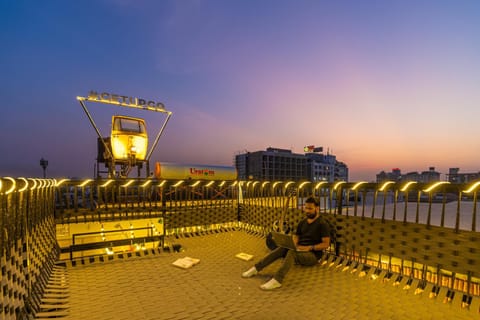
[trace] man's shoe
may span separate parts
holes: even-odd
[[[283,285],[281,283],[276,280],[276,279],[273,278],[259,287],[264,290],[272,290],[278,288],[279,288]]]
[[[255,266],[252,267],[248,270],[242,273],[242,277],[245,278],[249,278],[255,276],[258,272]]]

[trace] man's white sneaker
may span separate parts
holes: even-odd
[[[252,267],[248,270],[242,273],[242,277],[245,278],[249,278],[255,276],[258,272],[255,266]]]
[[[278,288],[279,288],[283,285],[282,284],[273,278],[259,287],[264,290],[272,290]]]

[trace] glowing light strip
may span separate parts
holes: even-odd
[[[18,190],[18,192],[22,192],[26,190],[28,187],[28,180],[26,178],[20,177],[19,179],[24,181],[25,185],[25,186]]]
[[[181,185],[184,181],[185,180],[182,180],[178,181],[175,185],[174,183],[173,187],[177,187]]]
[[[333,188],[335,190],[342,184],[347,183],[344,181],[340,181],[336,183]]]
[[[222,181],[219,185],[219,187],[222,187],[226,182],[227,181]]]
[[[232,187],[236,186],[238,182],[239,181],[235,181],[231,186]]]
[[[302,182],[299,186],[298,188],[300,189],[305,185],[311,182],[309,181],[304,181],[306,182]]]
[[[416,184],[417,184],[417,181],[410,181],[406,183],[400,190],[402,192],[406,192],[411,185]]]
[[[140,186],[143,187],[147,187],[151,182],[152,184],[152,180],[148,180],[142,185]]]
[[[380,191],[385,191],[385,189],[390,185],[395,183],[392,181],[386,181],[381,187],[379,190]]]
[[[131,180],[130,180],[120,187],[127,187],[131,185],[134,181],[133,179]]]
[[[83,187],[87,185],[89,182],[94,181],[91,179],[86,179],[86,180],[79,185],[77,186],[82,187]]]
[[[69,181],[69,179],[62,179],[56,183],[56,187],[58,187],[62,184],[67,181]]]
[[[285,184],[285,189],[287,189],[289,185],[294,183],[294,181],[290,181]]]
[[[266,184],[271,183],[268,181],[264,181],[266,182],[263,182],[261,187],[264,188]]]
[[[209,186],[213,185],[214,181],[210,181],[207,185],[206,183],[206,187],[211,187]]]
[[[426,192],[430,192],[432,191],[437,187],[441,185],[450,184],[450,182],[446,181],[441,181],[437,182],[433,184],[429,187],[426,189],[422,191]]]
[[[195,183],[191,185],[191,187],[195,187],[199,185],[200,183],[200,181],[196,181]]]
[[[115,180],[109,179],[111,180],[108,180],[103,184],[99,187],[106,187],[114,181]]]
[[[251,182],[252,184],[252,181],[248,181],[246,185],[247,187],[248,188],[250,184]]]
[[[480,181],[478,181],[474,183],[466,190],[461,191],[465,193],[470,193],[476,189],[480,184]]]
[[[166,181],[167,180],[163,180],[158,186],[159,187],[163,187],[165,185]]]
[[[274,184],[272,186],[273,189],[275,189],[276,185],[281,183],[281,181],[278,181],[274,182]]]
[[[0,178],[0,193],[2,189],[2,181]]]
[[[364,181],[359,181],[361,182],[357,182],[352,188],[352,190],[356,190],[358,188],[363,184],[368,183]]]
[[[37,184],[37,183],[36,179],[29,178],[28,180],[29,180],[33,181],[33,185],[30,189],[30,190],[34,190],[36,188]]]
[[[16,186],[16,182],[15,179],[14,179],[10,177],[5,177],[5,179],[10,180],[12,183],[12,185],[9,190],[8,190],[4,193],[7,194],[11,193],[15,190]]]
[[[320,181],[322,182],[318,182],[315,187],[315,190],[317,190],[321,185],[326,184],[328,183],[325,181]]]
[[[252,186],[255,187],[255,185],[259,183],[259,181],[255,181],[255,183],[254,181]]]

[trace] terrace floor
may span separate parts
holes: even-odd
[[[255,277],[248,279],[241,278],[241,273],[247,269],[260,257],[268,252],[264,238],[241,231],[231,231],[185,238],[174,239],[174,243],[181,244],[184,251],[176,253],[165,253],[107,261],[67,267],[69,283],[68,316],[62,319],[163,319],[357,319],[480,319],[478,296],[469,308],[461,308],[461,294],[457,294],[451,303],[444,303],[441,293],[437,298],[429,298],[429,291],[414,295],[415,287],[405,290],[404,285],[392,286],[392,280],[384,282],[380,279],[374,280],[368,275],[362,277],[357,273],[327,264],[310,267],[294,265],[285,279],[283,287],[269,292],[263,291],[258,287],[272,275],[279,262],[270,266]],[[200,263],[189,269],[182,269],[171,265],[174,260],[187,256],[200,259]],[[255,259],[247,262],[234,257],[241,252],[253,254]]]

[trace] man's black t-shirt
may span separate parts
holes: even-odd
[[[306,218],[300,221],[297,227],[296,234],[299,239],[297,244],[305,246],[310,246],[316,244],[321,243],[323,237],[330,237],[330,229],[329,224],[324,221],[321,216],[319,217],[309,224]],[[318,254],[321,255],[321,250]],[[316,255],[318,255],[316,251]]]

